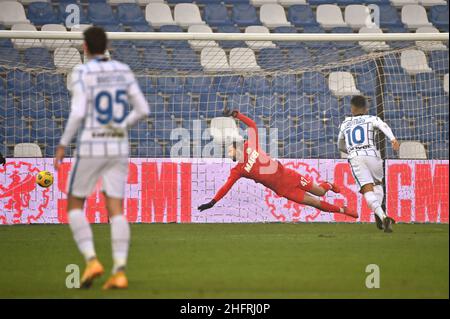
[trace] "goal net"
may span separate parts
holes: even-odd
[[[389,124],[401,144],[401,153],[394,153],[389,142],[381,135],[375,136],[383,159],[421,159],[448,160],[449,145],[448,102],[448,42],[443,34],[397,34],[397,38],[384,34],[341,34],[330,33],[315,35],[312,42],[308,35],[294,34],[176,34],[127,32],[123,33],[109,33],[110,41],[108,53],[112,58],[126,63],[134,71],[151,109],[149,118],[140,122],[129,131],[132,158],[189,158],[193,161],[213,159],[210,163],[224,163],[227,148],[214,142],[209,127],[212,119],[222,116],[224,107],[239,110],[257,123],[261,147],[275,158],[324,162],[346,158],[337,149],[337,138],[340,124],[350,113],[350,98],[355,95],[364,95],[369,103],[369,113],[378,116]],[[79,32],[68,32],[58,38],[41,31],[22,36],[0,38],[0,143],[6,156],[14,157],[14,147],[20,143],[33,143],[38,145],[44,157],[52,157],[70,112],[70,69],[84,61]],[[231,193],[248,192],[248,196],[236,202],[231,194],[208,218],[228,220],[231,213],[238,220],[251,221],[252,210],[244,207],[257,198],[265,198],[266,189],[246,185]],[[197,164],[193,173],[199,175],[198,183],[204,183],[205,192],[198,202],[209,200],[225,180],[209,180],[210,168],[204,170]],[[322,178],[333,180],[332,174],[323,163]],[[212,166],[228,173],[231,164]],[[246,138],[246,127],[239,123],[240,135]],[[67,156],[73,156],[73,146]]]

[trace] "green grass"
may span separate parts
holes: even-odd
[[[83,265],[83,261],[76,248],[68,226],[60,225],[0,226],[0,298],[195,298],[449,298],[449,226],[428,224],[395,225],[395,233],[386,234],[367,224],[132,224],[132,242],[130,252],[128,273],[130,288],[125,291],[102,292],[100,288],[106,277],[99,279],[90,290],[67,289],[65,283],[67,263]],[[98,256],[107,268],[111,268],[110,230],[109,225],[94,225],[94,235]],[[368,264],[376,264],[380,267],[381,287],[377,289],[366,289],[365,284],[365,269]]]

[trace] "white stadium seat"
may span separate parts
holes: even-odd
[[[317,21],[323,28],[327,29],[331,29],[337,27],[345,27],[348,25],[344,21],[342,15],[341,9],[337,5],[327,4],[317,6],[316,17]]]
[[[117,5],[123,3],[136,3],[136,0],[107,0],[107,2],[111,5]]]
[[[305,4],[308,2],[305,0],[278,0],[278,3],[285,7],[291,6],[292,5]]]
[[[53,50],[59,47],[71,47],[73,43],[69,40],[44,39],[42,41],[43,46],[44,46],[50,50]],[[67,32],[66,28],[62,25],[56,24],[47,24],[42,26],[41,31],[52,31]]]
[[[265,4],[274,4],[279,2],[276,0],[250,0],[250,2],[253,6],[258,7],[259,7]]]
[[[12,39],[11,41],[16,49],[22,50],[33,47],[42,47],[42,42],[38,39]],[[36,27],[34,25],[27,23],[20,23],[18,24],[14,24],[11,29],[11,30],[18,31],[37,31]]]
[[[419,0],[419,4],[420,4],[425,7],[430,7],[436,5],[445,5],[448,3],[444,0]]]
[[[444,85],[444,90],[448,95],[449,93],[449,73],[446,73],[444,76],[444,81],[443,79],[444,84],[443,87]]]
[[[253,49],[256,50],[264,48],[273,48],[277,46],[272,42],[270,41],[246,41],[247,46],[248,46]],[[245,28],[245,33],[259,33],[268,34],[270,33],[268,28],[264,26],[249,26]]]
[[[164,3],[164,0],[136,0],[136,3],[140,5],[146,5],[150,3]]]
[[[163,3],[151,3],[146,6],[145,13],[145,18],[147,22],[154,27],[158,28],[163,25],[174,25],[176,24],[172,16],[172,13],[170,8],[167,4]]]
[[[70,71],[71,69],[77,65],[82,63],[81,56],[78,50],[74,48],[57,48],[54,53],[54,63],[57,68]]]
[[[7,27],[10,27],[16,24],[31,23],[26,17],[25,11],[23,6],[21,3],[12,1],[0,1],[0,24],[1,24]]]
[[[337,96],[342,96],[357,95],[361,92],[356,88],[355,81],[352,74],[348,72],[331,72],[328,80],[329,88],[332,93]]]
[[[13,1],[17,1],[25,5],[27,5],[34,2],[49,2],[49,0],[13,0]],[[12,0],[0,0],[0,2],[3,1],[10,1]]]
[[[33,157],[42,157],[42,152],[40,148],[37,144],[33,143],[19,143],[14,146],[14,157],[18,158]]]
[[[175,6],[174,13],[174,19],[177,24],[184,28],[188,28],[189,26],[194,25],[205,24],[201,17],[200,11],[197,5],[190,3],[180,3]]]
[[[249,48],[233,48],[230,52],[230,67],[235,71],[259,71],[261,67],[257,64],[255,55],[253,50]]]
[[[381,51],[388,50],[390,47],[383,41],[360,41],[359,44],[364,50],[368,52]],[[383,33],[383,32],[380,28],[376,26],[371,26],[373,27],[362,27],[359,31],[359,33]]]
[[[284,9],[281,5],[277,4],[264,4],[260,9],[260,20],[262,24],[269,28],[272,28],[286,26],[291,26],[291,23],[287,21],[286,14]]]
[[[440,41],[416,41],[416,46],[420,49],[424,51],[442,50],[446,50],[448,48]],[[439,33],[439,30],[436,28],[431,26],[429,27],[421,27],[416,30],[416,33]]]
[[[201,64],[205,72],[226,72],[231,70],[228,61],[225,51],[219,47],[213,48],[204,48],[201,52],[201,56],[200,58]]]
[[[415,74],[428,72],[432,72],[432,69],[428,65],[424,52],[417,50],[405,50],[401,52],[401,67],[405,69],[408,74]]]
[[[399,158],[402,159],[427,159],[426,151],[424,146],[422,143],[415,141],[402,141],[400,144],[399,154]]]
[[[418,4],[419,2],[419,0],[390,0],[391,5],[395,7],[403,7],[405,5],[414,4]]]
[[[403,23],[410,29],[416,29],[420,27],[429,26],[433,26],[428,20],[427,14],[425,8],[419,5],[406,5],[402,7],[401,16],[402,23]]]
[[[217,47],[218,45],[216,41],[208,40],[190,40],[188,41],[191,47],[195,50],[200,50],[206,47]],[[188,32],[191,33],[213,33],[212,29],[207,25],[193,25],[188,28]]]
[[[373,21],[372,21],[369,8],[365,6],[361,5],[349,5],[345,7],[344,17],[345,15],[345,21],[347,25],[351,27],[355,30],[357,30],[363,27],[369,27],[374,25]]]

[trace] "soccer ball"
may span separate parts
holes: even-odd
[[[53,183],[53,175],[48,171],[41,171],[37,174],[36,179],[36,183],[40,186],[46,188],[52,185]]]

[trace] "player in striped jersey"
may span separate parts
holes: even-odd
[[[382,229],[386,232],[392,232],[392,224],[396,222],[387,215],[381,207],[384,196],[382,181],[384,177],[383,166],[383,162],[374,141],[376,132],[376,129],[382,131],[390,141],[395,152],[399,150],[399,143],[392,132],[389,126],[377,116],[368,115],[367,100],[362,96],[354,96],[351,100],[351,108],[352,116],[345,119],[341,125],[338,140],[339,150],[347,154],[352,173],[369,207],[375,214],[378,228]]]
[[[106,58],[107,37],[103,29],[96,27],[91,27],[84,32],[84,51],[89,60],[86,64],[76,66],[72,72],[70,89],[72,94],[71,111],[69,118],[55,155],[55,167],[57,170],[65,155],[65,150],[78,130],[76,157],[69,175],[68,192],[68,214],[69,224],[79,249],[86,259],[87,266],[81,280],[81,287],[89,288],[95,278],[103,274],[103,267],[97,259],[94,247],[92,231],[83,209],[85,198],[92,193],[99,179],[102,179],[102,189],[106,197],[106,206],[110,217],[112,246],[114,264],[112,275],[103,287],[104,289],[119,288],[127,288],[128,282],[124,272],[127,260],[130,236],[130,229],[126,218],[123,214],[123,201],[128,170],[128,144],[127,129],[135,124],[138,120],[147,116],[149,112],[149,107],[130,68],[125,64]],[[129,114],[127,110],[129,103],[134,107]]]

